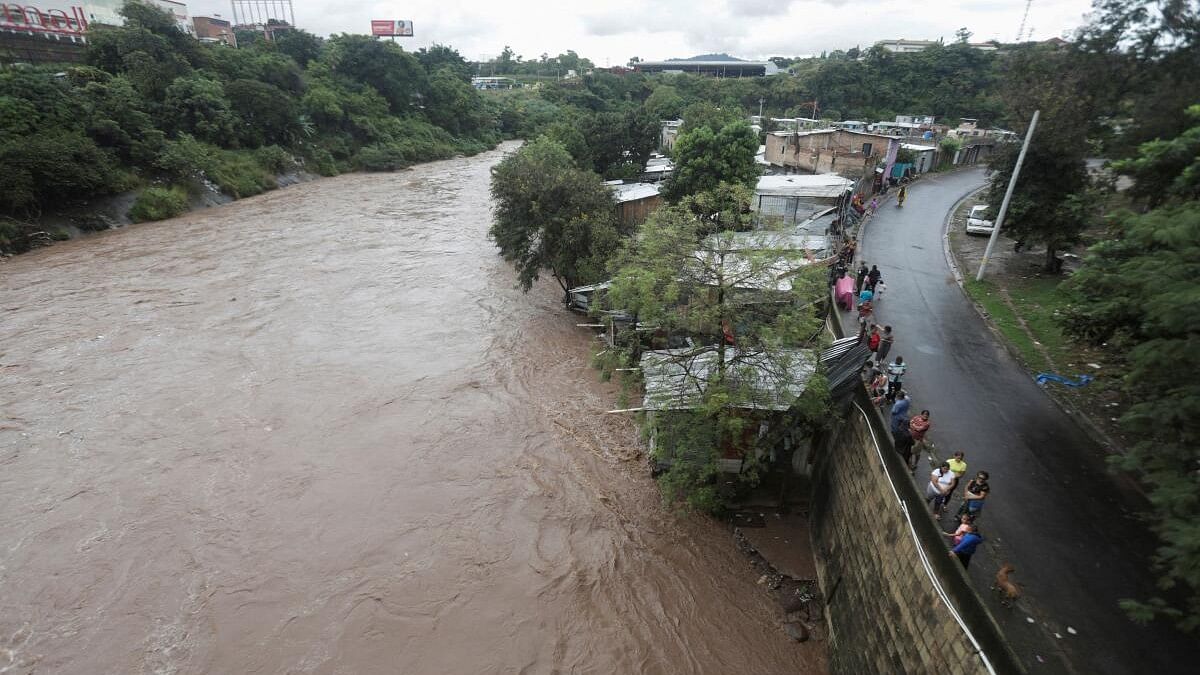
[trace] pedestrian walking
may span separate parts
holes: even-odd
[[[964,568],[968,568],[970,560],[977,548],[979,544],[983,541],[983,537],[979,534],[977,525],[971,523],[958,544],[953,547],[949,553],[950,557],[957,557],[962,564]]]
[[[976,518],[980,513],[990,493],[989,473],[985,471],[980,471],[967,484],[964,490],[964,501],[959,512]]]
[[[932,510],[935,517],[940,517],[945,504],[952,492],[954,476],[947,462],[943,462],[931,472],[929,482],[926,488],[926,501],[932,503]]]
[[[872,215],[878,210],[879,202],[878,197],[873,197],[869,205],[868,214]]]
[[[856,294],[860,292],[869,273],[869,269],[864,261],[860,266],[856,273],[855,282],[855,292]]]
[[[946,504],[948,506],[953,497],[954,492],[959,488],[962,478],[967,470],[967,464],[965,460],[965,453],[962,451],[955,451],[947,461],[955,477],[950,493],[947,497]]]
[[[911,402],[905,391],[902,390],[896,393],[895,400],[891,409],[891,430],[893,435],[902,429],[908,434],[909,421],[908,414]]]
[[[894,342],[894,337],[891,325],[885,325],[882,332],[879,345],[875,355],[876,363],[885,364],[887,356]]]
[[[869,285],[872,289],[878,283],[881,277],[881,273],[876,265],[872,265],[870,270],[867,276]]]
[[[877,352],[882,338],[878,324],[872,324],[868,336],[867,342],[869,350],[871,351],[873,360],[874,360],[874,356]]]
[[[909,425],[909,429],[914,439],[916,446],[919,446],[918,453],[924,453],[928,448],[927,435],[931,427],[930,414],[930,410],[922,410],[920,414],[911,418]]]
[[[907,366],[901,356],[897,356],[895,360],[887,366],[886,370],[889,376],[889,388],[887,396],[889,401],[894,400],[897,392],[900,390],[903,379],[907,370]]]

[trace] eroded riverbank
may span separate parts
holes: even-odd
[[[549,284],[523,296],[487,238],[489,170],[499,151],[388,174],[348,175],[295,186],[169,221],[137,225],[36,251],[0,265],[1,372],[0,476],[0,670],[62,673],[391,672],[821,672],[823,645],[790,643],[726,529],[705,521],[675,518],[663,508],[638,456],[636,433],[628,421],[600,414],[616,397],[587,367],[588,338],[561,309]]]

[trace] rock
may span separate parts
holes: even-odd
[[[788,622],[783,625],[785,633],[795,642],[806,642],[809,638],[809,630],[803,623],[797,622]]]

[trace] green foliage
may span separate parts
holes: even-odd
[[[1159,207],[1145,213],[1124,213],[1116,215],[1117,237],[1092,247],[1083,267],[1064,285],[1074,301],[1063,321],[1067,331],[1085,340],[1108,344],[1127,354],[1129,369],[1124,385],[1132,405],[1121,418],[1121,424],[1137,441],[1127,454],[1115,458],[1114,465],[1137,474],[1148,487],[1153,512],[1152,527],[1162,540],[1156,554],[1164,597],[1123,603],[1136,620],[1162,614],[1175,620],[1184,630],[1200,630],[1200,486],[1195,477],[1200,461],[1200,382],[1190,375],[1200,369],[1200,321],[1190,309],[1200,304],[1200,203],[1188,177],[1193,165],[1164,147],[1190,146],[1200,129],[1199,124],[1175,140],[1145,144],[1140,157],[1122,166],[1136,175],[1143,194],[1154,188],[1173,188],[1155,200]]]
[[[470,72],[460,54],[440,45],[421,52],[419,59],[392,44],[360,36],[341,36],[325,41],[301,30],[278,31],[275,41],[245,42],[240,49],[202,44],[179,30],[172,16],[142,2],[128,2],[125,26],[94,26],[88,34],[87,65],[56,65],[0,71],[0,152],[5,160],[0,211],[22,215],[35,214],[45,207],[127,188],[134,183],[210,181],[232,196],[248,196],[276,186],[274,175],[294,168],[294,156],[304,156],[312,169],[327,176],[355,166],[397,166],[489,149],[499,139],[502,105],[483,99],[467,84]],[[510,129],[534,129],[557,117],[558,108],[537,98],[506,112]]]
[[[666,184],[663,194],[667,199],[678,200],[686,195],[699,193],[717,188],[721,183],[753,185],[759,174],[759,169],[755,161],[758,145],[757,136],[745,121],[728,124],[716,131],[704,125],[679,134],[673,152],[676,166],[674,174]]]
[[[607,259],[618,249],[622,232],[615,214],[616,206],[606,186],[595,173],[579,169],[566,149],[551,139],[540,137],[504,159],[493,170],[491,190],[495,205],[495,218],[490,233],[505,258],[515,264],[521,286],[527,291],[543,271],[549,271],[564,289],[601,279]]]
[[[131,208],[128,215],[133,222],[140,222],[162,220],[174,217],[186,211],[188,198],[186,191],[178,186],[162,187],[153,186],[145,189],[138,196]]]
[[[257,147],[266,144],[287,143],[295,137],[300,127],[295,102],[276,86],[255,80],[239,79],[229,83],[225,89],[232,111],[237,117],[237,135],[242,146]]]
[[[93,141],[81,133],[52,129],[42,133],[22,138],[10,138],[0,143],[0,212],[31,215],[39,212],[42,206],[53,203],[69,202],[93,193],[102,194],[119,190],[125,186],[125,181],[110,157],[98,148]]]
[[[1054,256],[1057,249],[1076,242],[1092,219],[1090,212],[1100,201],[1089,191],[1090,183],[1085,165],[1087,124],[1081,122],[1095,116],[1097,100],[1072,85],[1082,82],[1069,53],[1042,46],[1020,47],[1006,60],[1004,88],[1010,99],[1010,115],[1026,128],[1034,110],[1041,110],[1041,116],[1022,168],[1004,225],[1009,236],[1031,243],[1040,243],[1047,247],[1046,271],[1056,272]],[[992,174],[988,199],[996,206],[1001,203],[1020,151],[1016,143],[1003,147],[991,161]]]
[[[326,49],[321,58],[332,74],[365,84],[371,87],[387,101],[391,112],[399,114],[407,112],[415,108],[417,98],[426,86],[427,75],[417,59],[392,42],[377,40],[369,36],[342,34],[329,39]]]
[[[771,414],[775,432],[818,424],[828,412],[828,393],[819,375],[809,380],[799,401],[786,394],[800,386],[792,377],[799,358],[820,339],[823,321],[813,302],[825,291],[823,268],[810,265],[803,251],[793,249],[782,232],[762,231],[741,235],[726,231],[713,234],[711,223],[699,220],[683,205],[659,208],[627,242],[617,261],[607,300],[611,306],[636,316],[639,322],[658,327],[660,335],[688,338],[692,347],[658,357],[685,364],[696,358],[710,358],[710,368],[689,369],[699,397],[691,408],[655,412],[652,419],[656,459],[670,466],[659,480],[666,499],[710,512],[720,511],[737,490],[755,484],[763,467],[747,449],[754,444],[765,401],[786,401],[793,409]],[[719,459],[731,449],[741,452],[741,472],[731,477],[719,471]],[[626,345],[626,364],[637,362],[642,345]],[[732,337],[736,349],[726,343]]]
[[[179,133],[188,133],[203,141],[219,145],[230,145],[235,139],[236,118],[222,83],[218,80],[196,75],[178,78],[166,88],[163,108],[165,115],[170,121],[172,131]]]
[[[1132,177],[1136,181],[1130,192],[1137,199],[1151,207],[1156,207],[1172,199],[1195,201],[1200,198],[1200,105],[1193,105],[1187,108],[1186,115],[1194,125],[1177,137],[1168,140],[1156,139],[1142,145],[1138,156],[1113,164],[1114,170]]]

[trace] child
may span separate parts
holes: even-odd
[[[955,546],[961,543],[963,537],[967,532],[973,521],[973,517],[970,515],[964,514],[960,516],[960,523],[954,532],[943,532],[944,536],[951,537]]]

